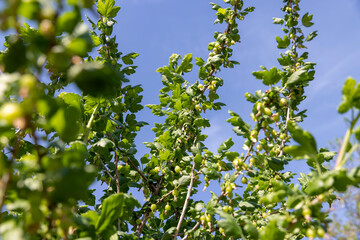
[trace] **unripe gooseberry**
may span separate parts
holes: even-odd
[[[320,227],[320,228],[317,229],[317,236],[321,238],[323,238],[325,234],[325,233],[324,229]]]
[[[171,207],[168,203],[165,207],[166,212],[167,211],[170,211]]]
[[[175,170],[176,173],[179,173],[181,170],[180,166],[176,166],[174,170]]]
[[[280,106],[285,106],[287,104],[287,100],[285,98],[281,98],[279,102]]]
[[[225,231],[225,229],[221,227],[219,229],[219,233],[223,234]]]
[[[151,210],[154,211],[155,211],[157,207],[156,204],[152,204],[150,207]]]
[[[8,103],[3,104],[0,109],[0,119],[1,119],[5,120],[7,124],[12,124],[15,119],[19,118],[23,115],[23,111],[19,104],[10,102],[6,102]]]
[[[278,122],[280,119],[279,113],[275,113],[272,115],[272,119],[274,122]]]
[[[141,224],[142,220],[141,222],[141,219],[137,219],[136,222],[137,225]]]
[[[307,208],[302,209],[302,215],[305,217],[311,216],[312,212],[310,208],[306,207]]]
[[[233,189],[231,186],[227,186],[229,187],[226,187],[226,192],[229,193],[227,194],[232,193]]]
[[[30,74],[26,74],[22,76],[20,80],[20,86],[26,88],[30,90],[35,89],[37,84],[37,79],[32,75]]]
[[[256,147],[257,151],[262,151],[263,149],[263,145],[262,144],[258,144]]]
[[[241,181],[243,184],[247,184],[248,183],[248,179],[246,177],[242,177],[241,180]]]
[[[178,190],[176,189],[174,189],[172,194],[174,195],[172,196],[178,196],[179,194]]]
[[[313,230],[315,229],[309,228],[306,230],[306,236],[311,239],[315,238],[316,236],[316,232]]]

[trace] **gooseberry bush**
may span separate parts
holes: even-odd
[[[0,210],[0,233],[2,239],[251,239],[279,240],[324,237],[329,225],[329,206],[336,198],[336,192],[345,192],[348,186],[357,186],[360,181],[360,167],[349,170],[342,167],[359,145],[350,143],[360,140],[359,109],[360,85],[350,78],[345,82],[339,113],[352,112],[349,128],[337,157],[334,169],[325,168],[336,153],[317,146],[314,137],[298,125],[306,116],[300,104],[305,98],[305,90],[314,78],[316,64],[309,61],[305,44],[317,36],[317,31],[307,31],[313,25],[311,13],[300,14],[300,0],[283,0],[283,17],[273,19],[283,29],[284,35],[276,37],[277,47],[282,51],[278,59],[279,67],[265,68],[252,73],[256,79],[261,80],[267,90],[244,94],[246,100],[253,104],[252,113],[237,113],[229,111],[229,122],[243,144],[243,152],[232,151],[234,141],[230,138],[221,144],[215,153],[206,148],[204,129],[211,127],[206,115],[208,111],[220,110],[225,104],[218,101],[221,97],[216,93],[226,81],[217,76],[220,71],[229,71],[238,64],[233,55],[233,46],[241,42],[238,27],[254,9],[244,0],[225,0],[210,4],[216,13],[215,23],[224,25],[224,32],[215,32],[213,42],[208,43],[209,55],[206,60],[189,54],[182,56],[173,53],[167,65],[158,69],[163,86],[159,95],[159,103],[146,105],[159,120],[153,128],[155,139],[145,142],[149,152],[139,157],[135,140],[138,132],[147,124],[136,117],[143,106],[141,85],[132,85],[131,76],[137,71],[134,62],[139,53],[121,53],[113,31],[120,8],[113,0],[69,0],[65,1],[9,0],[4,2],[0,17],[2,30],[10,32],[4,42],[5,48],[0,54]],[[288,162],[306,158],[310,173],[301,173],[296,185],[295,173],[285,170]],[[220,187],[207,199],[201,199],[197,193],[211,185]],[[97,200],[90,185],[98,181],[107,188]],[[82,93],[65,92],[64,87],[75,84]],[[186,76],[196,66],[198,79],[186,80]],[[240,117],[249,114],[254,122],[248,123]],[[134,198],[134,191],[141,191],[141,199]]]

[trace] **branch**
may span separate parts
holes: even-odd
[[[197,224],[189,231],[191,232],[195,230],[200,226],[200,222],[195,223]],[[189,235],[189,233],[187,233],[184,238],[181,239],[183,240],[187,240]]]
[[[7,172],[3,175],[1,184],[2,188],[2,190],[0,198],[0,219],[2,215],[1,213],[1,209],[3,208],[6,196],[6,195],[8,188],[10,180],[11,178],[9,170],[8,172]]]
[[[139,238],[147,221],[150,217],[150,214],[151,210],[152,209],[148,208],[145,213],[142,220],[141,224],[138,226],[137,231],[138,236]],[[158,195],[161,187],[161,185],[163,181],[163,175],[160,180],[158,182],[152,195],[154,196]],[[163,198],[158,201],[164,201],[162,200],[166,197],[164,196]],[[172,191],[168,193],[167,194],[166,196],[168,196]]]
[[[115,179],[117,191],[117,193],[120,193],[120,189],[119,176],[117,168],[118,166],[119,159],[117,154],[115,150],[114,153],[115,151],[115,175],[116,179]],[[118,220],[118,226],[117,226],[119,233],[121,230],[121,221],[119,217]]]
[[[129,157],[127,161],[135,170],[136,170],[144,181],[144,182],[148,182],[148,180],[146,176],[142,173],[130,159]],[[108,132],[107,135],[112,138],[113,141],[117,149],[121,152],[121,149],[120,148],[116,143],[112,135],[110,135],[112,134]]]
[[[106,173],[108,174],[112,181],[114,181],[114,178],[108,170],[104,163],[103,162],[100,157],[98,158]]]
[[[351,124],[345,135],[340,151],[336,161],[336,164],[334,168],[336,170],[342,167],[346,162],[345,160],[344,162],[344,158],[346,151],[346,149],[349,143],[351,135],[353,128],[360,117],[360,113],[359,113],[356,118],[351,121]]]
[[[195,176],[194,171],[195,173],[195,161],[193,158],[193,163],[191,175],[191,179],[190,184],[188,188],[187,194],[184,205],[182,211],[177,227],[175,234],[173,238],[173,240],[177,240],[176,239],[179,233],[181,226],[182,223],[184,219],[186,211],[189,201],[191,194],[191,193],[193,186]]]

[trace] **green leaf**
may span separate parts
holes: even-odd
[[[120,9],[121,8],[117,6],[113,6],[115,5],[115,0],[99,0],[97,9],[98,13],[105,17],[110,18],[115,18],[117,14]]]
[[[81,20],[80,15],[78,11],[74,10],[75,11],[66,12],[62,13],[57,19],[56,27],[57,27],[56,31],[59,33],[65,32],[72,33],[75,28],[77,24]]]
[[[222,143],[218,149],[218,151],[219,153],[225,150],[227,150],[231,148],[234,144],[234,142],[233,142],[231,137],[229,138]]]
[[[302,24],[306,27],[311,27],[314,23],[310,21],[313,19],[313,15],[311,14],[310,16],[309,13],[306,13],[302,18]]]
[[[288,47],[290,43],[290,40],[286,34],[283,38],[283,39],[278,36],[276,38],[277,43],[278,43],[277,47],[280,49],[284,49]]]
[[[191,177],[189,176],[182,176],[178,181],[180,182],[178,182],[180,186],[186,186],[190,184]]]
[[[123,76],[107,65],[96,62],[89,62],[87,63],[79,64],[71,67],[68,72],[68,76],[69,80],[75,82],[79,88],[83,91],[85,95],[99,96],[110,97],[115,96],[120,89],[121,83],[125,76]]]
[[[197,57],[194,59],[196,60],[195,64],[200,67],[202,67],[205,63],[205,62],[202,58],[198,57]]]
[[[273,220],[271,220],[260,232],[260,239],[263,240],[280,240],[284,239],[285,235],[285,233],[279,229],[277,225],[277,221]]]
[[[338,112],[342,114],[347,112],[353,105],[353,100],[354,88],[356,84],[356,81],[352,78],[349,77],[345,82],[343,87],[342,94],[342,101],[338,107]]]
[[[61,107],[51,118],[49,122],[50,126],[52,126],[56,131],[64,142],[70,142],[76,140],[78,134],[80,129],[80,124],[79,119],[81,119],[81,115],[78,109],[74,107],[70,106],[66,106],[68,107]]]
[[[292,86],[296,84],[298,84],[302,82],[307,80],[307,71],[304,67],[299,69],[293,73],[291,75],[288,79],[286,83],[288,86]]]
[[[288,146],[284,148],[284,152],[291,155],[296,159],[305,159],[316,158],[317,154],[317,148],[315,140],[313,136],[308,132],[300,128],[297,124],[289,122],[287,126],[289,131],[296,142],[300,144],[301,145],[295,146]]]
[[[180,65],[177,67],[176,72],[176,73],[181,74],[188,72],[190,72],[192,70],[193,64],[191,63],[192,61],[192,55],[191,53],[186,55],[185,55]]]
[[[218,225],[224,229],[227,237],[230,237],[241,238],[243,234],[242,231],[242,230],[235,220],[231,215],[221,211],[216,211],[222,219],[218,220]]]
[[[274,16],[273,21],[273,23],[276,24],[283,24],[284,23],[284,19],[280,18],[275,18]]]
[[[3,54],[2,59],[5,66],[5,72],[11,73],[16,71],[20,68],[26,65],[27,60],[26,53],[26,48],[24,42],[20,37],[14,35],[10,35],[6,40],[8,47],[7,51]]]
[[[133,53],[126,54],[126,55],[122,57],[123,62],[128,65],[134,64],[133,63],[133,59],[137,58],[140,55],[137,53],[131,52]]]
[[[83,106],[81,96],[77,94],[73,93],[61,92],[58,97],[62,99],[68,106],[71,106],[75,108],[81,113],[83,113]]]
[[[275,67],[274,67],[269,70],[266,69],[262,71],[253,72],[252,74],[258,79],[262,80],[263,84],[270,86],[271,85],[275,84],[281,79],[281,75],[279,74],[279,70]]]
[[[40,15],[41,9],[40,3],[37,1],[22,1],[19,7],[18,8],[18,13],[26,18],[33,20],[37,18]]]
[[[244,122],[242,118],[237,114],[236,113],[229,110],[228,112],[232,117],[226,120],[228,121],[226,122],[230,122],[232,126],[234,126],[233,130],[234,130],[236,134],[241,136],[245,136],[249,135],[250,130],[251,126],[248,123]]]
[[[130,195],[122,193],[118,193],[110,196],[104,200],[102,204],[102,208],[100,216],[96,224],[96,232],[100,234],[105,231],[110,227],[111,227],[113,223],[116,219],[120,219],[125,220],[131,218],[131,213],[135,207],[140,207],[140,205],[136,199]]]
[[[253,224],[254,223],[248,222],[247,222],[244,227],[244,233],[249,236],[249,239],[256,240],[259,238],[259,234],[256,228]]]
[[[311,32],[306,38],[305,41],[310,41],[314,39],[318,34],[317,35],[317,31],[315,31]]]

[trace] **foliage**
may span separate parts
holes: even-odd
[[[246,100],[253,104],[251,124],[245,122],[239,114],[231,111],[228,121],[237,135],[244,139],[244,152],[231,151],[234,141],[229,137],[214,154],[206,148],[203,129],[211,126],[205,116],[207,111],[218,110],[225,105],[219,101],[217,91],[225,82],[216,74],[225,68],[232,68],[238,63],[232,59],[234,45],[241,41],[237,24],[255,9],[245,6],[242,0],[225,0],[222,4],[210,3],[216,12],[216,23],[225,25],[225,32],[215,32],[213,42],[209,43],[209,57],[205,60],[200,57],[172,55],[167,66],[159,68],[163,86],[159,95],[159,104],[147,105],[156,116],[161,116],[164,121],[154,125],[155,140],[145,143],[150,152],[139,159],[135,142],[136,135],[146,123],[136,119],[137,114],[142,108],[141,86],[131,84],[129,78],[137,69],[133,65],[138,53],[120,53],[113,31],[120,8],[111,0],[23,1],[7,1],[0,16],[2,30],[11,29],[14,33],[5,38],[5,50],[0,53],[1,78],[0,127],[0,188],[0,233],[3,239],[177,239],[291,239],[323,237],[328,226],[327,205],[335,200],[336,192],[345,192],[348,186],[358,186],[360,180],[359,167],[348,172],[343,166],[354,149],[348,145],[352,134],[360,140],[356,126],[360,113],[353,117],[333,171],[323,166],[337,154],[317,146],[314,137],[297,125],[306,117],[305,110],[299,110],[301,102],[305,99],[305,89],[315,77],[315,63],[309,62],[305,44],[318,35],[316,31],[305,34],[305,28],[313,26],[312,17],[308,12],[300,16],[300,0],[284,0],[284,18],[274,18],[274,23],[282,25],[284,35],[276,37],[277,48],[285,49],[278,61],[281,67],[262,68],[252,74],[269,90],[245,94]],[[358,111],[358,86],[353,79],[347,79],[339,112]],[[294,173],[285,170],[287,162],[304,158],[311,169],[310,174],[301,173],[300,186],[292,184]],[[193,196],[204,186],[220,184],[221,192],[213,193],[210,200],[204,200]],[[95,180],[108,186],[99,200],[95,202],[94,189],[88,189]],[[88,18],[90,30],[82,19],[83,13],[96,10],[99,18],[95,20]],[[187,81],[184,76],[195,68],[193,62],[198,67],[198,81]],[[63,91],[64,87],[76,84],[82,95]],[[135,191],[141,191],[147,200],[142,204],[131,195]]]

